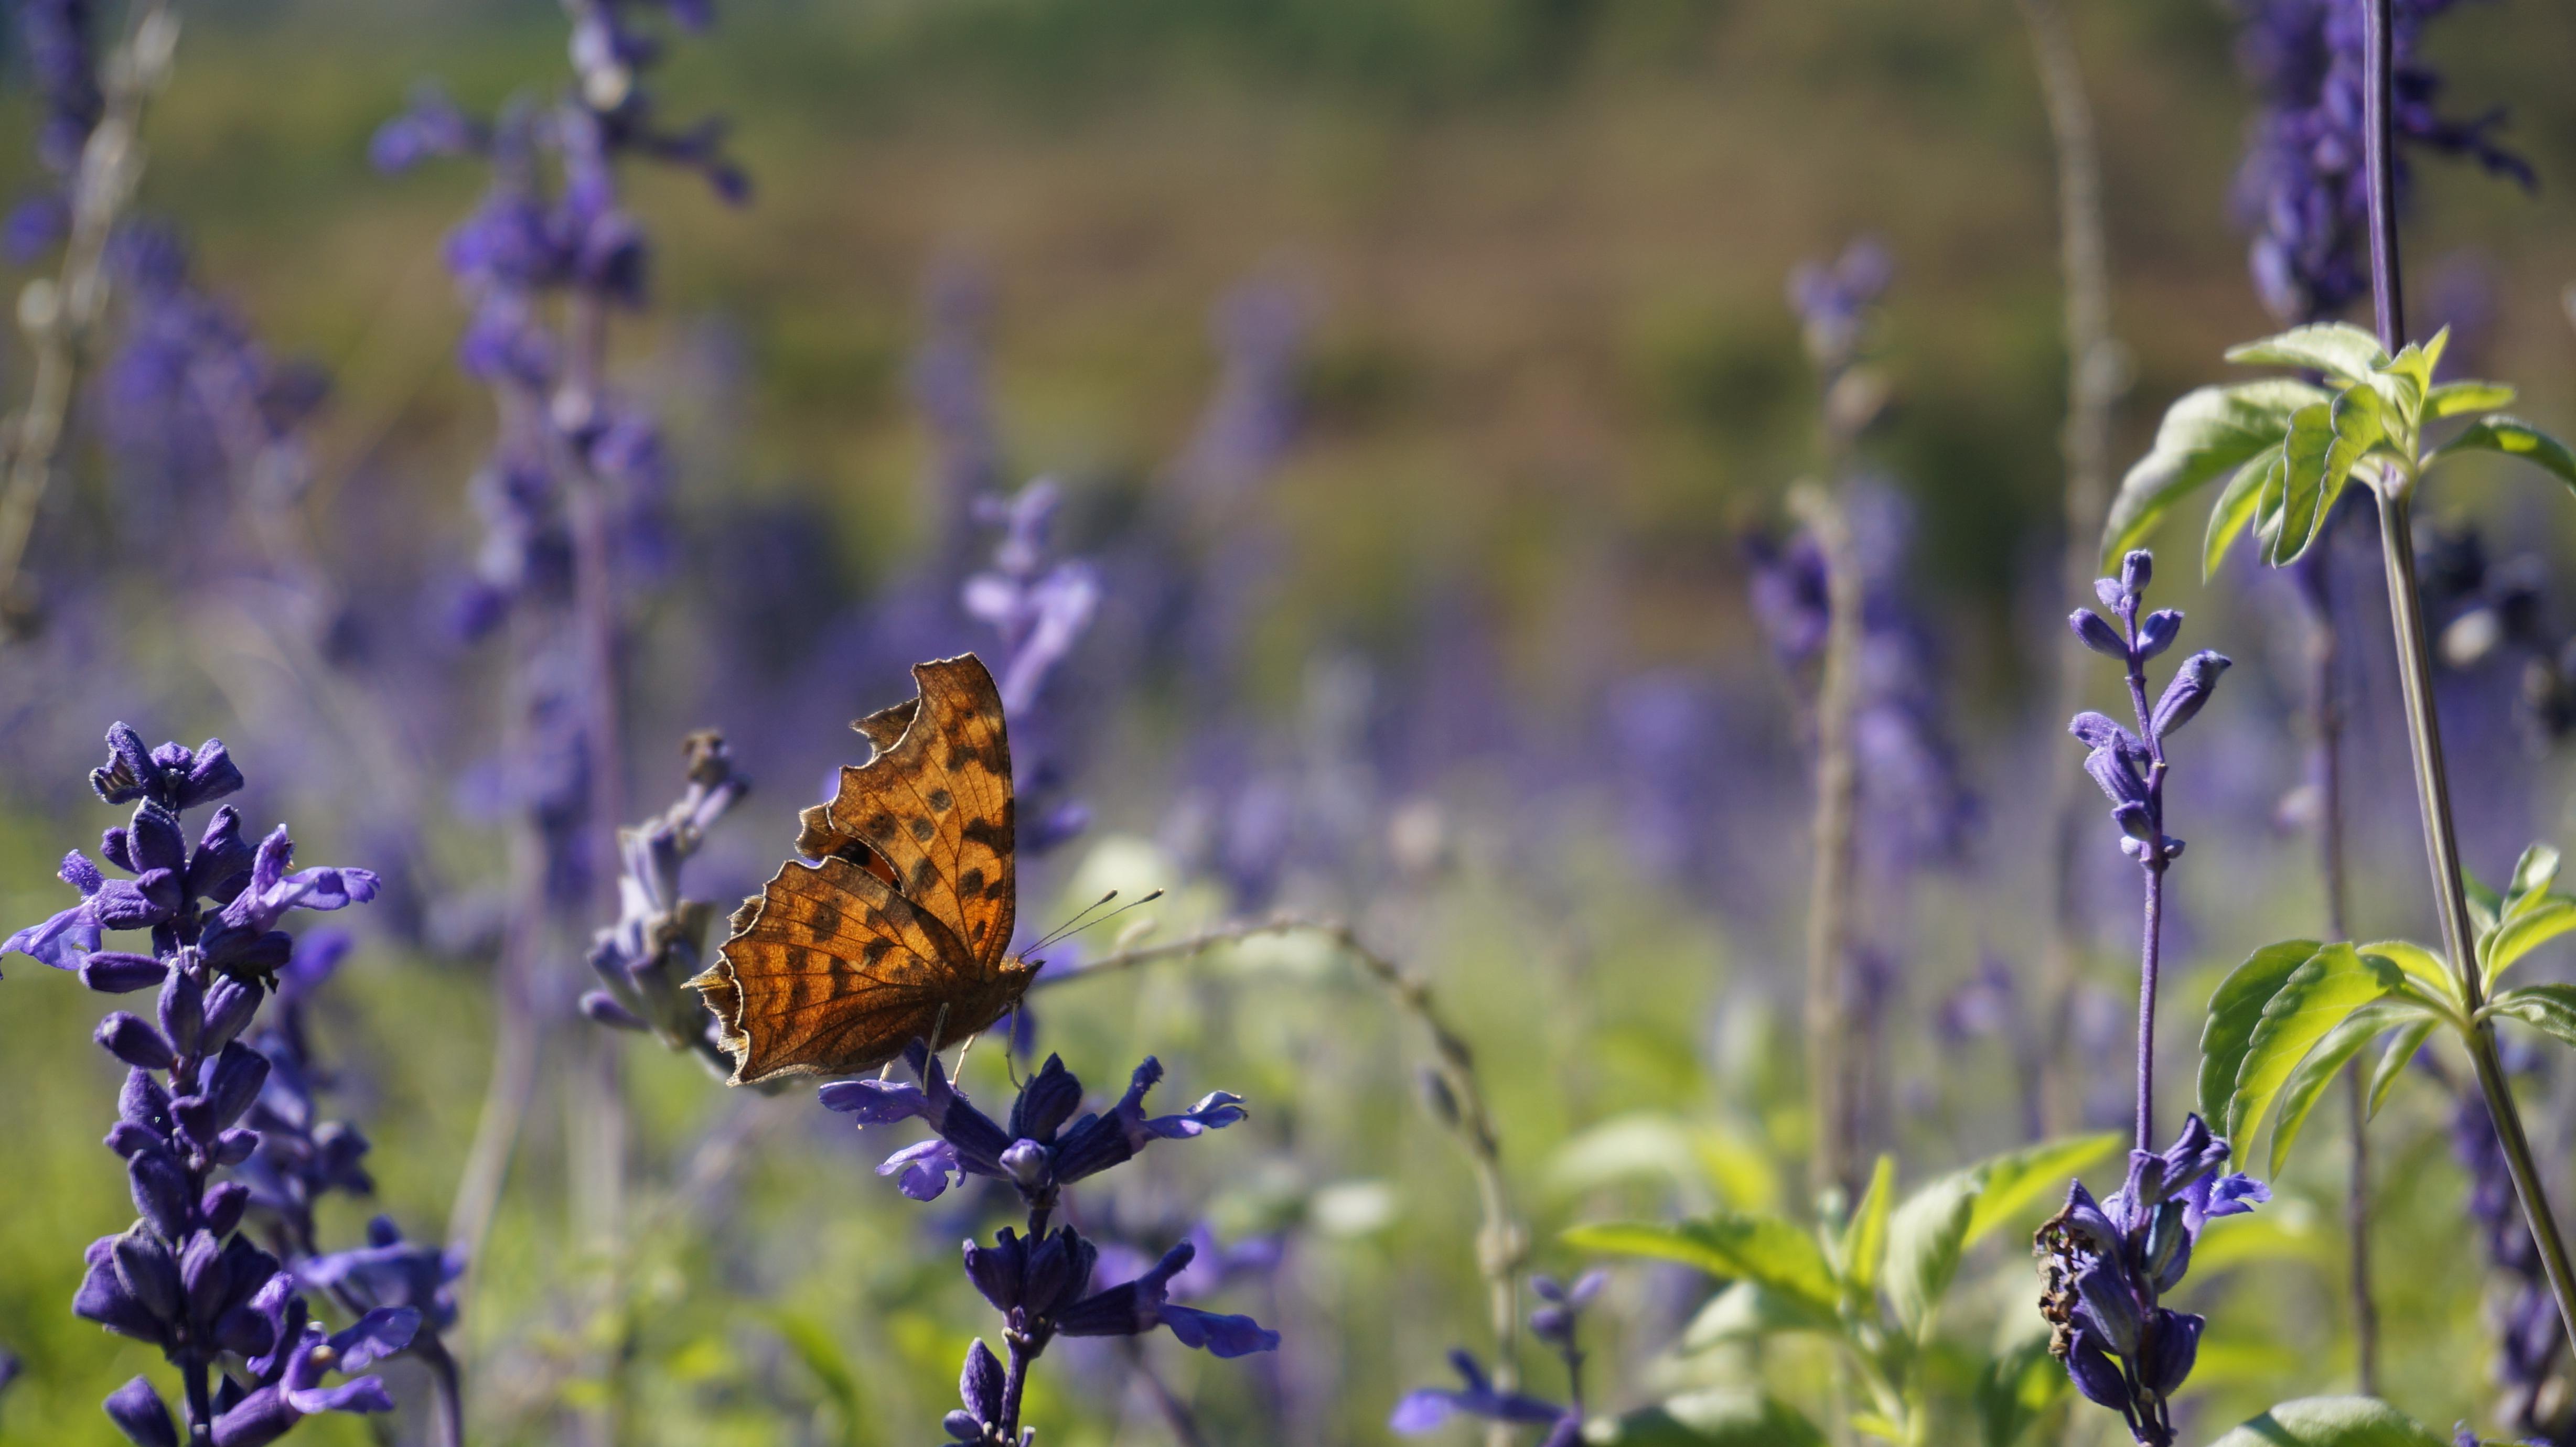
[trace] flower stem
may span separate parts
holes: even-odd
[[[1032,1357],[1015,1335],[1007,1339],[1008,1363],[999,1423],[1000,1433],[1005,1442],[1016,1444],[1019,1432],[1019,1419],[1028,1370]]]
[[[1821,550],[1826,582],[1829,621],[1816,699],[1815,790],[1804,1012],[1811,1124],[1810,1185],[1816,1197],[1851,1189],[1853,1103],[1848,1072],[1843,974],[1849,953],[1855,859],[1857,773],[1852,736],[1857,661],[1862,639],[1863,587],[1849,529],[1838,499],[1821,486],[1803,485],[1791,502]]]
[[[2479,1018],[2485,994],[2475,951],[2435,705],[2430,690],[2431,651],[2417,583],[2411,521],[2413,477],[2384,473],[2374,490],[2417,789],[2445,945],[2471,1021],[2465,1042],[2563,1321],[2576,1340],[2576,1274],[2541,1183],[2525,1129],[2501,1066],[2491,1022]],[[2365,129],[2374,307],[2382,346],[2393,354],[2405,342],[2394,188],[2392,0],[2367,0],[2365,7]]]
[[[2135,1110],[2136,1149],[2154,1151],[2154,1053],[2157,999],[2160,970],[2160,938],[2165,870],[2164,862],[2151,856],[2152,862],[2145,866],[2144,910],[2136,1067],[2137,1086]]]
[[[2108,502],[2113,409],[2123,385],[2118,344],[2111,331],[2109,270],[2098,141],[2080,61],[2064,12],[2054,0],[2020,0],[2019,8],[2030,35],[2056,162],[2068,399],[2061,444],[2065,464],[2063,590],[2076,603],[2087,597]],[[2034,1138],[2075,1128],[2071,1104],[2081,1098],[2071,1079],[2068,1019],[2081,949],[2076,862],[2084,819],[2080,779],[2060,771],[2056,776],[2051,925],[2040,968],[2040,1008],[2046,1021],[2028,1127]],[[2062,644],[2053,719],[2069,718],[2079,709],[2086,651],[2070,638]]]

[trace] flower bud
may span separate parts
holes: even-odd
[[[2128,658],[2128,647],[2117,630],[2097,613],[2088,609],[2079,609],[2070,615],[2069,624],[2080,641],[2091,650],[2111,657],[2124,659]]]
[[[2152,658],[2169,648],[2178,636],[2183,616],[2178,610],[2164,609],[2152,613],[2140,621],[2138,655],[2141,660]]]
[[[2152,555],[2148,550],[2140,549],[2129,552],[2124,558],[2120,578],[2123,589],[2132,597],[2142,594],[2151,582],[2153,564]]]
[[[97,1028],[94,1038],[102,1047],[130,1066],[150,1070],[167,1070],[174,1061],[172,1046],[157,1030],[136,1015],[120,1011],[106,1016]]]
[[[2179,729],[2198,713],[2213,692],[2219,678],[2231,664],[2231,660],[2212,651],[2204,650],[2188,659],[2177,672],[2158,701],[2150,720],[2152,734],[2159,740]]]

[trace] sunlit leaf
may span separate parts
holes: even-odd
[[[1615,1444],[1619,1447],[1823,1447],[1826,1437],[1797,1410],[1751,1387],[1722,1387],[1688,1393],[1615,1418],[1596,1419],[1585,1426],[1582,1440],[1595,1444]]]
[[[2198,1088],[2199,1112],[2214,1130],[2222,1130],[2230,1114],[2238,1075],[2264,1008],[2294,972],[2316,954],[2320,945],[2314,940],[2290,940],[2263,947],[2232,971],[2212,995],[2202,1038]]]
[[[2359,947],[2364,955],[2382,958],[2396,965],[2406,976],[2425,988],[2432,997],[2456,1007],[2458,1000],[2456,980],[2440,957],[2424,947],[2407,941],[2390,940],[2369,943]]]
[[[2425,416],[2430,420],[2494,410],[2511,404],[2517,396],[2516,389],[2506,384],[2481,381],[2461,381],[2437,385],[2427,394]]]
[[[1879,1155],[1872,1176],[1842,1242],[1841,1274],[1851,1290],[1865,1301],[1876,1288],[1888,1241],[1889,1215],[1893,1208],[1895,1161],[1892,1155]]]
[[[2517,457],[2542,467],[2572,487],[2576,487],[2576,455],[2567,445],[2530,423],[2514,417],[2499,414],[2480,418],[2454,439],[2426,457],[2426,467],[2469,451],[2489,451]]]
[[[2426,1020],[2427,1012],[2420,1006],[2401,999],[2383,999],[2355,1010],[2321,1039],[2292,1072],[2279,1095],[2266,1175],[2277,1177],[2287,1161],[2290,1149],[2323,1090],[2369,1042],[2397,1027]]]
[[[2034,1203],[2063,1193],[2069,1181],[2118,1149],[2125,1138],[2117,1132],[2109,1132],[2085,1136],[2061,1138],[1991,1158],[1970,1170],[1980,1184],[1962,1240],[1962,1249],[1966,1249]]]
[[[2568,1044],[2576,1045],[2576,985],[2558,984],[2540,984],[2503,992],[2490,1001],[2487,1008],[2490,1013],[2523,1021]]]
[[[2002,1348],[1980,1373],[1974,1396],[1982,1447],[2012,1447],[2043,1414],[2066,1396],[2071,1387],[2065,1369],[2049,1352],[2050,1334],[2040,1330]]]
[[[2363,1397],[2319,1397],[2284,1402],[2216,1439],[2209,1447],[2450,1447],[2449,1441],[2378,1399]]]
[[[2485,942],[2483,952],[2485,980],[2490,984],[2514,963],[2541,945],[2576,928],[2576,900],[2550,896],[2517,917],[2506,919]]]
[[[2212,509],[2205,532],[2203,549],[2204,579],[2213,577],[2235,539],[2247,529],[2265,495],[2279,496],[2285,464],[2281,448],[2274,446],[2262,450],[2238,469]]]
[[[1924,1334],[1940,1302],[1956,1276],[1979,1187],[1974,1170],[1945,1176],[1917,1191],[1895,1211],[1888,1230],[1886,1293],[1901,1322],[1918,1337]]]
[[[2165,413],[2152,448],[2123,478],[2109,512],[2104,541],[2104,559],[2112,560],[2141,543],[2165,510],[2193,489],[2240,466],[2265,449],[2279,443],[2288,430],[2289,415],[2299,407],[2327,400],[2328,392],[2307,383],[2288,378],[2270,378],[2254,382],[2197,389],[2176,401]]]
[[[2404,977],[2395,966],[2384,960],[2361,956],[2349,944],[2335,943],[2323,947],[2291,974],[2266,1003],[2247,1043],[2223,1133],[2233,1141],[2249,1141],[2282,1087],[2307,1052],[2355,1010],[2393,992]]]
[[[2321,530],[2354,467],[2385,435],[2384,403],[2369,387],[2357,386],[2343,391],[2329,404],[2311,404],[2293,413],[2284,448],[2284,484],[2280,512],[2263,536],[2266,561],[2280,567],[2303,555]]]
[[[1691,1354],[1723,1345],[1789,1332],[1836,1333],[1842,1328],[1839,1318],[1795,1296],[1773,1291],[1752,1280],[1740,1279],[1720,1290],[1697,1312],[1683,1334],[1679,1349]]]
[[[2368,1116],[2375,1118],[2388,1094],[2438,1024],[2437,1020],[2426,1018],[2404,1026],[2395,1033],[2374,1070],[2368,1089]]]
[[[1680,1262],[1721,1278],[1754,1280],[1829,1314],[1835,1311],[1840,1291],[1820,1244],[1803,1229],[1781,1218],[1723,1213],[1684,1223],[1597,1223],[1570,1228],[1562,1239],[1576,1251],[1649,1257]]]
[[[2367,383],[2373,372],[2391,361],[2376,335],[2349,323],[2331,322],[2303,325],[2262,340],[2230,348],[2225,354],[2227,361],[2243,365],[2275,365],[2326,372],[2352,383]]]
[[[2500,918],[2508,920],[2540,903],[2562,867],[2559,851],[2547,843],[2534,843],[2526,849],[2517,861],[2508,893],[2502,903]]]

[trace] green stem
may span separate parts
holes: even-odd
[[[2545,1193],[2519,1111],[2498,1058],[2492,1023],[2479,1017],[2485,1000],[2472,936],[2447,779],[2442,760],[2438,718],[2430,690],[2430,646],[2417,586],[2410,512],[2411,479],[2389,477],[2373,490],[2378,502],[2383,554],[2416,782],[2446,947],[2470,1025],[2463,1037],[2562,1318],[2576,1341],[2576,1274]]]

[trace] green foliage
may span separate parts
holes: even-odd
[[[2239,1073],[2263,1009],[2293,973],[2315,955],[2320,943],[2310,940],[2291,940],[2260,948],[2224,980],[2213,995],[2203,1031],[2198,1086],[2199,1112],[2215,1131],[2226,1132]]]
[[[1586,1426],[1584,1441],[1626,1447],[1824,1447],[1825,1435],[1797,1410],[1752,1388],[1716,1388],[1677,1396],[1659,1404]]]
[[[2564,984],[2543,984],[2524,987],[2502,993],[2491,1000],[2486,1007],[2486,1014],[2513,1018],[2533,1026],[2565,1043],[2576,1046],[2576,986]]]
[[[2050,1353],[2050,1334],[2044,1329],[2005,1343],[1988,1363],[1979,1380],[1974,1398],[1982,1447],[2011,1447],[2050,1409],[2070,1395],[2071,1386],[2064,1368]]]
[[[2210,1447],[2450,1447],[2447,1440],[2380,1400],[2364,1397],[2317,1397],[2284,1402],[2216,1439]]]
[[[2204,573],[2214,572],[2235,538],[2250,529],[2270,566],[2283,566],[2307,552],[2344,487],[2358,476],[2383,477],[2387,487],[2403,491],[2430,465],[2466,451],[2499,451],[2531,460],[2576,488],[2576,453],[2527,423],[2505,416],[2484,417],[2430,457],[2420,455],[2421,430],[2425,421],[2483,412],[2512,400],[2512,388],[2489,382],[2432,383],[2448,332],[2389,356],[2369,332],[2342,322],[2303,326],[2227,352],[2232,362],[2296,368],[2326,377],[2331,388],[2285,378],[2193,390],[2168,408],[2151,451],[2124,476],[2109,513],[2104,540],[2105,562],[2142,543],[2162,516],[2186,494],[2222,474],[2231,474],[2210,515],[2202,546]]]
[[[1893,1159],[1882,1157],[1848,1223],[1812,1234],[1783,1218],[1722,1212],[1679,1224],[1607,1223],[1574,1227],[1564,1240],[1579,1250],[1681,1261],[1731,1281],[1697,1314],[1680,1343],[1686,1354],[1757,1342],[1774,1334],[1820,1334],[1837,1345],[1862,1390],[1847,1424],[1855,1431],[1912,1444],[1931,1440],[1931,1363],[1957,1355],[1933,1340],[1934,1325],[1970,1247],[2118,1148],[2120,1137],[2109,1133],[2052,1141],[1999,1156],[1935,1179],[1897,1201]],[[2033,1412],[2046,1405],[2048,1388],[2029,1384],[2017,1336],[2003,1350],[2011,1364],[1976,1353],[1961,1369],[1960,1393],[2003,1392],[2010,1399],[1976,1405],[1981,1420],[2027,1398]],[[1640,1413],[1638,1430],[1672,1431],[1664,1418]]]
[[[2292,1145],[2323,1090],[2365,1046],[2397,1026],[2429,1021],[2429,1011],[2405,999],[2384,998],[2362,1006],[2343,1018],[2295,1066],[2281,1090],[2277,1103],[2266,1175],[2277,1177],[2283,1169]]]
[[[2576,455],[2567,445],[2529,423],[2513,417],[2500,415],[2483,418],[2425,459],[2428,465],[2470,452],[2487,451],[2518,457],[2540,466],[2570,486],[2576,488]]]
[[[2161,423],[2152,450],[2125,475],[2110,510],[2105,546],[2105,559],[2113,559],[2140,543],[2172,504],[2200,485],[2243,465],[2281,442],[2293,411],[2328,399],[2329,393],[2309,384],[2287,379],[2198,388],[2173,404]]]

